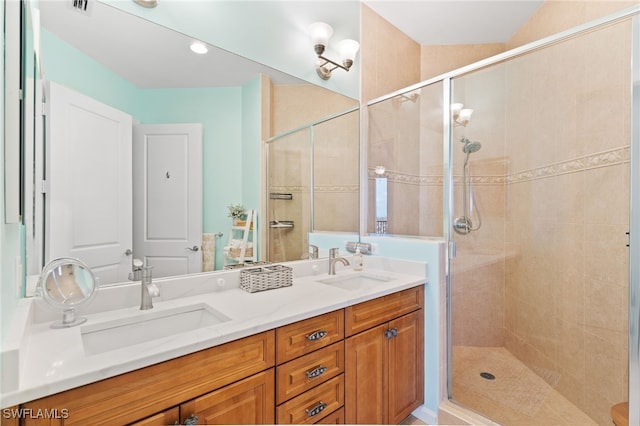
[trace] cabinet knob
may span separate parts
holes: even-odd
[[[184,425],[197,425],[198,423],[198,418],[195,414],[192,414],[184,421]]]
[[[324,337],[328,334],[328,332],[324,330],[319,330],[307,335],[306,334],[306,339],[310,341],[315,341],[320,339]]]
[[[320,376],[325,372],[327,371],[327,367],[320,365],[318,366],[305,372],[306,376],[310,379],[315,378]]]
[[[388,339],[390,339],[397,336],[398,335],[398,331],[397,328],[393,328],[389,329],[384,332],[384,336]]]
[[[327,404],[319,400],[316,404],[304,410],[309,418],[317,415],[323,411],[327,406]]]

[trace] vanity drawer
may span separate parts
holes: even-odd
[[[284,403],[277,407],[277,424],[311,424],[317,422],[326,417],[344,405],[344,375],[342,374]]]
[[[276,374],[277,403],[279,404],[312,388],[344,372],[344,341],[341,341],[286,363],[277,367]]]
[[[344,407],[343,407],[328,415],[322,419],[316,422],[316,424],[345,424],[345,411]]]
[[[424,285],[418,286],[394,293],[352,306],[346,307],[345,322],[346,335],[350,336],[360,332],[384,323],[393,319],[414,311],[423,307],[424,301]]]
[[[280,364],[305,354],[339,341],[344,338],[344,310],[339,310],[314,317],[281,327],[276,330],[276,362]]]

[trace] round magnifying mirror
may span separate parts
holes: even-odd
[[[78,259],[72,258],[58,258],[48,263],[42,271],[37,285],[39,293],[46,302],[54,308],[62,311],[63,317],[61,321],[57,321],[52,324],[51,328],[63,328],[75,326],[85,322],[86,318],[76,316],[76,308],[89,303],[94,297],[98,287],[97,279],[88,266]]]

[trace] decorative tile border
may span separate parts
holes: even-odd
[[[507,176],[508,183],[515,183],[550,177],[598,168],[626,163],[630,161],[630,146],[627,146],[580,157],[566,161],[553,164],[533,169],[512,173]]]
[[[360,185],[315,185],[314,188],[314,192],[320,192],[324,193],[335,192],[342,192],[346,193],[359,192]],[[269,188],[269,192],[276,193],[309,193],[309,187],[305,186],[273,186]]]
[[[630,146],[625,146],[557,163],[523,171],[510,173],[506,175],[472,175],[471,183],[478,185],[502,185],[523,182],[604,167],[626,163],[630,162]],[[423,176],[398,172],[388,171],[384,174],[390,182],[424,186],[441,186],[444,182],[443,176],[435,175]],[[463,184],[463,175],[454,175],[453,179],[454,185]],[[377,177],[375,171],[372,167],[368,172],[368,179],[372,180]]]

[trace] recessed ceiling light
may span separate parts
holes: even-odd
[[[153,8],[157,6],[158,2],[157,0],[133,0],[134,2],[143,7],[148,8]]]
[[[205,54],[209,51],[206,45],[200,42],[194,42],[190,45],[190,49],[195,53],[200,54]]]

